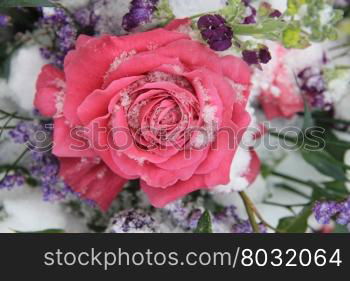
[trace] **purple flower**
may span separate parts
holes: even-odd
[[[72,49],[74,48],[77,35],[77,31],[75,27],[73,25],[68,24],[64,25],[59,29],[58,29],[56,33],[57,33],[58,47],[61,52],[66,53]]]
[[[0,190],[3,189],[7,189],[9,190],[15,187],[22,186],[25,182],[25,177],[19,172],[15,172],[14,174],[10,174],[6,176],[0,182]]]
[[[248,0],[242,0],[243,4],[246,6],[245,15],[242,23],[245,24],[254,24],[256,23],[256,19],[257,11],[250,3],[252,1]]]
[[[236,211],[236,207],[234,206],[225,207],[225,208],[219,212],[215,213],[213,219],[213,228],[218,230],[218,232],[224,232],[228,231],[231,233],[253,233],[253,229],[249,221],[248,220],[244,220],[239,217]],[[259,229],[261,233],[266,233],[267,231],[266,227],[263,225],[259,225]],[[225,225],[224,229],[219,225]]]
[[[332,104],[326,102],[324,94],[326,92],[327,88],[324,76],[322,71],[320,68],[312,67],[308,67],[299,72],[298,77],[300,84],[300,88],[304,93],[308,99],[312,107],[329,111],[333,109]]]
[[[248,6],[246,10],[247,12],[248,10],[248,16],[246,16],[243,20],[243,24],[255,24],[256,22],[256,16],[257,12],[255,8],[251,6]]]
[[[247,220],[245,220],[237,224],[233,225],[232,229],[232,233],[252,233],[254,232],[252,227],[249,221]],[[259,225],[259,232],[262,233],[266,233],[267,231],[266,227],[263,225]]]
[[[339,206],[337,202],[331,201],[325,201],[321,202],[316,202],[313,209],[314,214],[317,221],[321,224],[329,224],[331,220],[339,211]]]
[[[246,62],[250,65],[257,64],[259,64],[259,56],[257,51],[247,50],[245,50],[242,52],[243,60]]]
[[[5,27],[10,24],[11,19],[10,17],[6,15],[0,14],[0,27]]]
[[[39,22],[39,26],[51,30],[55,32],[56,38],[54,46],[50,47],[44,47],[40,50],[42,57],[46,59],[50,59],[55,65],[59,67],[63,67],[63,62],[65,57],[68,52],[74,48],[78,32],[73,19],[62,9],[56,8],[50,15],[44,14],[43,15]]]
[[[339,210],[339,214],[336,219],[337,223],[343,225],[350,225],[350,198],[346,201],[341,203],[340,202],[338,206]]]
[[[50,48],[45,48],[43,47],[41,48],[40,49],[40,53],[43,58],[47,60],[50,60],[53,55],[52,50],[48,49]]]
[[[135,28],[142,24],[149,22],[151,20],[153,12],[156,10],[156,6],[158,2],[158,0],[133,0],[130,5],[130,9],[128,13],[123,17],[122,25],[123,27],[126,31],[130,31]]]
[[[272,13],[270,13],[269,17],[272,18],[278,18],[282,16],[282,14],[279,10],[275,9]]]
[[[41,188],[43,193],[43,197],[44,201],[56,201],[66,199],[68,195],[73,193],[70,187],[62,181],[62,180],[59,176],[59,163],[57,158],[50,152],[42,152],[32,151],[31,154],[32,160],[33,160],[29,168],[31,175],[37,179]]]
[[[71,21],[69,17],[66,12],[62,9],[58,8],[55,8],[53,13],[48,15],[47,14],[43,14],[41,21],[44,24],[53,25],[57,25],[66,24],[70,22]]]
[[[203,211],[197,208],[192,211],[187,219],[188,223],[188,225],[189,229],[193,230],[194,229],[197,227],[199,219],[200,219],[203,213]]]
[[[175,224],[180,226],[186,230],[192,230],[196,228],[203,211],[199,208],[195,207],[193,203],[185,203],[181,200],[178,200],[165,206],[165,208],[168,212],[174,223]]]
[[[268,48],[261,48],[259,51],[259,59],[260,63],[267,64],[271,59],[272,58]]]
[[[100,17],[96,15],[93,7],[87,6],[89,7],[85,7],[78,9],[79,10],[75,11],[74,16],[75,20],[83,27],[94,27],[97,23]]]
[[[132,209],[131,210],[127,210],[120,212],[111,220],[111,224],[109,228],[109,233],[126,233],[145,232],[150,233],[155,232],[155,222],[153,218],[146,212],[140,210]]]
[[[9,135],[13,140],[16,143],[23,144],[31,142],[36,132],[42,128],[41,126],[33,122],[19,122],[16,127],[10,131],[9,130]]]
[[[347,200],[340,202],[332,201],[316,202],[316,203],[313,209],[316,220],[321,224],[329,224],[332,219],[334,219],[337,223],[342,225],[346,225],[350,228],[350,196]]]
[[[223,17],[219,15],[206,15],[199,18],[197,25],[199,29],[204,40],[209,44],[210,48],[216,51],[222,51],[226,50],[232,46],[233,33],[231,28]]]
[[[271,55],[268,48],[265,46],[263,46],[258,49],[254,50],[244,50],[242,53],[243,60],[247,62],[250,65],[257,65],[261,63],[265,64],[269,62],[271,59]]]

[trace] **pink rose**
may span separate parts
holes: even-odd
[[[262,79],[258,79],[258,86],[260,91],[259,100],[266,116],[269,120],[280,117],[289,118],[293,117],[298,112],[304,111],[304,103],[296,83],[295,73],[288,66],[286,60],[287,56],[292,56],[291,51],[289,51],[282,46],[277,44],[272,44],[270,50],[271,48],[273,59],[267,65],[263,66],[263,72],[256,75],[262,76]]]
[[[230,167],[238,145],[250,121],[250,116],[245,109],[249,93],[250,69],[241,59],[231,56],[220,57],[203,44],[192,40],[188,35],[178,32],[187,21],[174,21],[167,28],[126,36],[104,36],[96,38],[85,36],[78,37],[75,49],[66,56],[63,72],[50,65],[44,67],[38,80],[35,105],[43,115],[54,118],[54,145],[53,152],[60,160],[60,175],[73,189],[84,197],[96,201],[102,209],[107,209],[128,179],[140,179],[141,187],[155,207],[160,207],[198,189],[209,189],[219,185],[228,184],[230,180]],[[255,156],[250,170],[246,172],[248,181],[253,181],[259,170],[259,160]],[[219,129],[225,129],[221,134]]]

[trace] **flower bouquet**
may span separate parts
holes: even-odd
[[[349,111],[350,53],[349,1],[307,0],[270,1],[230,0],[115,0],[43,1],[0,0],[0,232],[54,232],[169,233],[173,232],[260,233],[348,232],[350,225],[350,203],[349,174],[350,164]]]

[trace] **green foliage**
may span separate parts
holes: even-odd
[[[281,232],[292,233],[304,233],[307,229],[308,225],[307,222],[312,212],[312,208],[309,206],[307,206],[296,216],[287,217],[280,219],[277,229]]]
[[[311,45],[310,44],[307,38],[302,32],[302,31],[301,27],[295,24],[290,24],[283,32],[282,37],[282,41],[285,47],[288,48],[298,48],[303,49],[301,48],[306,48]]]
[[[197,228],[196,228],[194,232],[197,233],[212,233],[212,226],[211,217],[209,211],[206,210],[202,215],[198,222]]]
[[[29,232],[25,232],[13,230],[16,233],[28,233],[45,234],[61,234],[66,232],[62,229],[47,229],[45,230]]]
[[[0,0],[0,7],[53,7],[55,6],[54,1],[44,0]]]
[[[335,180],[342,181],[346,181],[347,179],[345,175],[345,171],[343,167],[343,163],[340,162],[335,159],[326,151],[325,150],[313,151],[302,150],[302,156],[306,162],[313,166],[313,167],[321,173],[327,176],[334,178]]]
[[[287,13],[290,15],[296,15],[299,11],[302,5],[306,3],[306,0],[288,0],[287,5]]]
[[[346,226],[337,224],[336,223],[333,233],[347,233],[348,235],[349,231],[349,230]]]

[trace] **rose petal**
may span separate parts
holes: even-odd
[[[108,106],[114,96],[118,95],[118,91],[119,92],[134,82],[138,80],[142,79],[143,76],[137,76],[133,77],[126,77],[113,82],[109,86],[109,87],[103,90],[95,90],[92,94],[85,98],[85,99],[82,103],[78,108],[78,116],[81,122],[85,125],[89,124],[93,119],[106,115],[108,112]]]
[[[145,181],[141,181],[141,186],[142,190],[146,193],[148,198],[153,206],[157,208],[161,208],[171,202],[181,198],[190,193],[197,190],[202,189],[207,189],[206,184],[202,175],[196,175],[192,177],[187,181],[179,181],[175,184],[165,189],[155,188],[147,184]]]
[[[63,117],[54,120],[54,134],[53,141],[54,139],[53,154],[59,157],[93,157],[97,154],[92,150],[90,145],[87,139],[84,135],[84,130],[77,128],[71,127],[67,124],[67,120]]]
[[[56,104],[56,95],[62,90],[62,86],[64,83],[64,73],[51,65],[45,65],[42,70],[38,78],[36,85],[36,94],[34,102],[35,109],[36,107],[42,115],[48,117],[52,117],[57,113]]]
[[[93,158],[91,159],[88,158],[83,161],[79,158],[60,158],[60,175],[64,180],[74,191],[78,193],[84,198],[95,201],[99,205],[102,210],[106,211],[126,182],[126,180],[111,172],[102,162],[97,164]]]

